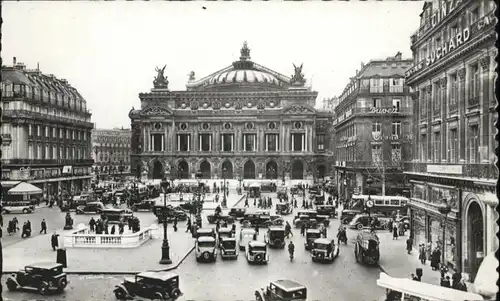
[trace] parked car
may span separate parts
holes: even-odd
[[[358,214],[363,213],[359,210],[353,210],[345,209],[343,210],[342,210],[340,219],[342,224],[347,224]]]
[[[251,263],[256,263],[267,264],[269,260],[269,255],[267,251],[267,244],[261,241],[251,240],[246,247],[246,257],[248,262]]]
[[[380,258],[379,244],[379,240],[378,236],[370,231],[370,229],[363,229],[357,236],[354,251],[356,262],[366,263],[377,264]]]
[[[83,206],[80,206],[76,208],[76,214],[90,214],[88,213],[95,214],[100,214],[105,208],[104,204],[101,202],[90,202]]]
[[[234,218],[230,215],[222,213],[218,215],[215,214],[211,214],[207,215],[207,219],[210,224],[215,224],[217,221],[218,220],[221,222],[233,223],[234,222]]]
[[[265,241],[270,247],[279,248],[283,249],[285,246],[285,229],[284,227],[280,227],[272,226],[274,227],[270,227],[265,235]]]
[[[303,285],[297,282],[289,280],[278,280],[274,281],[271,281],[269,285],[266,289],[262,288],[255,291],[255,301],[303,301],[307,299],[307,288]]]
[[[144,272],[137,274],[133,277],[128,277],[120,284],[115,286],[114,292],[115,296],[118,300],[135,299],[138,297],[159,300],[175,300],[182,295],[179,286],[179,276],[174,273],[161,271],[163,272]]]
[[[336,215],[336,211],[335,206],[331,205],[318,205],[316,208],[317,214],[320,215],[327,215],[331,217],[335,217]]]
[[[304,245],[306,250],[310,250],[314,241],[319,238],[321,238],[321,231],[318,229],[307,229],[305,235],[305,240]]]
[[[21,289],[37,290],[41,295],[45,295],[52,291],[60,293],[65,289],[68,283],[66,273],[63,272],[63,265],[58,263],[38,263],[25,266],[24,270],[19,271],[7,278],[6,284],[9,290],[13,291]]]
[[[196,238],[203,237],[203,236],[208,237],[213,237],[214,239],[216,238],[216,234],[215,229],[211,228],[201,228],[196,230]]]
[[[287,215],[292,213],[293,209],[291,203],[286,202],[276,203],[276,213],[278,214]]]
[[[217,257],[217,251],[216,246],[217,248],[216,240],[215,238],[206,236],[201,236],[203,237],[198,237],[195,243],[195,247],[196,261],[215,262]]]
[[[271,225],[271,218],[268,212],[265,211],[259,212],[246,213],[242,220],[239,222],[245,225],[249,225],[253,227],[257,226],[262,227],[267,227]]]
[[[373,219],[377,218],[377,221],[375,225],[376,229],[388,229],[388,224],[389,220],[383,215],[379,214],[371,214],[370,216],[367,214],[361,213],[363,214],[358,214],[354,216],[352,220],[349,223],[349,228],[353,229],[357,229],[360,230],[366,227],[370,227],[370,223],[371,219]]]

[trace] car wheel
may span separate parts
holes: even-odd
[[[181,294],[181,292],[178,288],[174,288],[172,291],[172,296],[174,299],[174,300],[178,298]]]
[[[154,300],[164,300],[164,299],[163,295],[159,292],[156,292],[154,295],[153,301]]]
[[[203,259],[208,260],[210,259],[210,253],[208,252],[204,252],[203,255]]]
[[[26,209],[24,209],[21,211],[25,214],[28,214],[29,212],[29,210],[25,208]]]
[[[363,228],[363,226],[360,222],[357,226],[358,231],[359,230],[362,230]]]
[[[263,301],[259,293],[257,292],[255,292],[255,297],[256,301]]]
[[[38,290],[38,292],[42,295],[46,295],[48,292],[49,287],[47,283],[46,282],[42,282],[39,287]]]
[[[62,278],[58,280],[57,286],[60,291],[62,291],[66,288],[67,284],[67,280],[64,278]]]
[[[383,227],[384,230],[388,230],[389,228],[388,223],[385,223]]]
[[[282,240],[277,239],[275,240],[273,241],[275,242],[273,242],[275,246],[280,246],[282,242],[280,241]]]
[[[15,291],[17,288],[17,284],[13,279],[9,278],[8,278],[6,284],[9,291]]]

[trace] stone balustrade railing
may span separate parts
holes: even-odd
[[[67,248],[133,248],[138,247],[153,238],[154,231],[158,229],[157,225],[152,225],[138,232],[120,235],[100,234],[91,233],[89,227],[82,224],[80,224],[77,230],[64,236],[64,247]]]

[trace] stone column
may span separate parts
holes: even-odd
[[[465,67],[457,71],[459,81],[458,102],[459,118],[458,122],[459,132],[459,163],[465,163],[466,147],[466,128],[465,109],[466,105],[465,94],[466,91],[465,86]]]
[[[420,94],[419,91],[412,95],[413,107],[413,118],[412,116],[414,130],[413,131],[414,135],[412,143],[412,148],[413,150],[412,157],[418,161],[420,161],[420,154],[419,150],[420,144],[420,130],[419,126],[420,122],[420,104],[421,100],[419,98]]]
[[[265,125],[262,125],[259,130],[260,130],[260,147],[259,151],[263,152],[266,151],[265,133],[264,128]]]
[[[196,152],[199,152],[201,144],[200,143],[200,138],[198,130],[198,124],[193,124],[195,123],[191,124],[191,125],[193,129],[191,132],[193,136],[190,140],[192,141],[191,145],[192,145],[191,151],[192,150]]]
[[[441,108],[440,113],[441,117],[441,162],[446,163],[448,160],[448,151],[449,147],[447,147],[447,125],[446,121],[447,113],[447,99],[448,101],[447,92],[447,77],[443,77],[445,78],[440,79],[441,93],[441,102],[440,104]]]
[[[142,123],[143,129],[143,143],[142,152],[147,152],[148,150],[148,142],[147,144],[148,140],[147,135],[146,123]]]
[[[431,84],[427,87],[426,91],[427,119],[428,126],[427,124],[427,150],[426,148],[427,156],[427,162],[431,162],[432,158],[432,137],[433,133],[431,124],[432,116],[432,101],[431,103],[432,95],[432,86]]]
[[[169,152],[169,141],[168,135],[169,129],[168,131],[168,126],[165,122],[165,124],[163,124],[164,128],[164,132],[163,147],[164,152]]]
[[[172,120],[169,133],[169,140],[171,144],[170,151],[174,153],[177,149],[178,146],[177,141],[177,137],[175,124],[174,120]]]
[[[316,146],[316,136],[312,134],[315,133],[314,128],[315,130],[315,125],[313,124],[314,125],[310,125],[308,129],[309,132],[308,137],[308,151],[311,152],[315,152]],[[327,149],[329,149],[327,145],[325,144],[324,148]],[[325,142],[326,144],[326,141]]]
[[[490,56],[488,55],[481,58],[480,63],[482,70],[481,80],[482,88],[480,92],[480,108],[481,112],[480,117],[480,122],[482,122],[480,127],[480,131],[482,131],[480,138],[480,157],[481,163],[488,163],[489,159],[489,153],[494,152],[494,150],[490,150],[489,147],[490,132],[489,131],[490,127],[489,108],[491,102],[490,99],[489,73],[490,61]]]

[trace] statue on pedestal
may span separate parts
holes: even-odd
[[[169,81],[166,79],[168,78],[164,76],[164,73],[166,66],[165,64],[164,67],[160,69],[161,68],[156,67],[155,70],[157,72],[157,76],[155,78],[153,82],[154,86],[154,88],[159,89],[168,89],[168,85]]]
[[[304,76],[302,72],[303,64],[300,65],[300,67],[298,67],[294,64],[293,63],[294,69],[294,75],[292,75],[290,82],[292,86],[302,86],[305,84],[305,80]]]
[[[73,229],[73,219],[68,211],[65,218],[65,225],[63,229],[65,230],[69,230]]]

